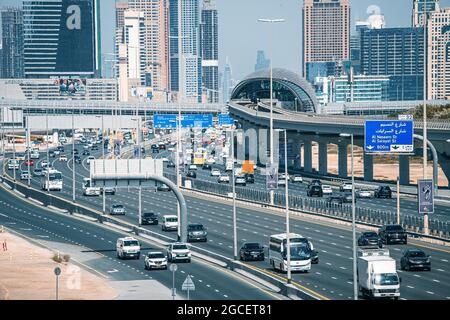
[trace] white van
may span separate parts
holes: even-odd
[[[178,228],[178,219],[177,215],[166,215],[162,217],[162,230],[165,231],[177,230]]]
[[[140,244],[138,240],[132,237],[123,237],[125,238],[120,238],[117,240],[116,247],[116,254],[117,258],[122,259],[126,258],[131,257],[138,260],[140,259]]]

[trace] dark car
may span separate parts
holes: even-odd
[[[312,181],[311,179],[310,185],[317,185],[322,186],[322,184],[321,180],[317,179],[313,179]]]
[[[153,153],[159,153],[159,149],[158,145],[154,144],[151,146],[152,152]]]
[[[197,176],[196,172],[191,170],[186,174],[186,177],[190,178],[194,178],[194,180]]]
[[[310,197],[315,197],[313,196],[319,197],[323,197],[323,191],[321,186],[316,184],[312,184],[308,186],[307,192],[307,196]]]
[[[57,149],[58,151],[63,152],[65,151],[64,147],[62,146],[58,146]]]
[[[176,165],[173,161],[169,161],[167,164],[167,168],[175,168],[176,166]]]
[[[158,186],[157,189],[159,191],[167,192],[171,190],[170,189],[166,184],[162,184]]]
[[[378,234],[377,233],[372,231],[367,231],[369,232],[363,232],[358,239],[358,246],[377,246],[380,248],[382,248],[382,241]]]
[[[49,153],[49,157],[56,157],[56,155],[54,151],[52,150],[50,150]]]
[[[318,251],[316,250],[311,250],[310,254],[311,256],[311,263],[314,264],[318,264],[319,262]]]
[[[343,200],[342,197],[338,196],[332,196],[327,199],[327,205],[331,206],[336,205],[341,205],[343,204]]]
[[[239,252],[239,256],[241,261],[255,260],[264,261],[265,258],[264,247],[258,243],[244,243]]]
[[[254,184],[255,182],[254,174],[252,174],[246,173],[245,176],[246,182],[249,183]]]
[[[406,249],[403,254],[400,261],[400,269],[408,271],[414,269],[431,270],[431,265],[430,256],[426,254],[422,250],[418,249]]]
[[[94,145],[91,147],[91,151],[98,151],[99,150],[98,146]]]
[[[386,225],[382,227],[381,227],[378,233],[383,243],[388,244],[395,242],[400,243],[407,244],[407,234],[406,232],[401,225]]]
[[[341,195],[342,198],[344,203],[352,203],[353,195],[352,197],[352,192],[343,192]],[[355,204],[356,202],[356,193],[355,195]]]
[[[75,155],[74,158],[75,163],[81,164],[82,162],[81,158],[79,157],[81,156]]]
[[[76,154],[75,155],[79,154],[78,148],[77,150],[76,148],[72,150],[72,154]]]
[[[83,150],[82,155],[90,156],[90,154],[89,150]]]
[[[188,230],[187,228],[188,234],[187,238],[188,242],[199,241],[207,242],[207,230],[203,225],[198,223],[193,223],[195,224],[188,224]]]
[[[140,225],[158,225],[158,216],[156,213],[150,212],[146,212],[142,214],[141,221]]]
[[[211,165],[207,164],[204,164],[202,167],[203,170],[207,170],[211,171],[212,169]]]
[[[377,190],[375,191],[374,196],[376,198],[392,198],[392,191],[389,186],[379,186]]]

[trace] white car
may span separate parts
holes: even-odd
[[[169,159],[165,157],[163,158],[162,159],[163,163],[165,163],[169,162]]]
[[[28,171],[24,171],[22,172],[21,173],[20,179],[22,180],[25,180],[32,179],[31,175]]]
[[[167,257],[161,252],[149,252],[145,258],[145,268],[146,270],[157,269],[167,269]]]
[[[177,215],[166,215],[162,217],[162,222],[161,227],[163,231],[176,231],[178,228],[178,219]]]
[[[138,240],[132,237],[127,237],[123,238],[119,238],[116,243],[116,254],[117,258],[122,259],[130,257],[134,258],[138,260],[139,260],[140,256],[140,245]]]
[[[189,170],[197,170],[197,166],[198,165],[193,164],[189,165]]]
[[[230,177],[227,175],[220,175],[218,179],[218,183],[229,183],[230,181]]]
[[[345,183],[341,184],[340,189],[341,192],[350,191],[352,191],[352,183],[347,182],[343,182]]]
[[[279,175],[279,179],[281,179],[285,180],[286,178],[286,173],[282,173],[280,174]],[[290,177],[289,174],[287,174],[287,178],[289,181]]]
[[[246,182],[247,182],[245,177],[239,177],[241,176],[235,178],[235,185],[246,186]]]
[[[211,172],[211,176],[215,176],[219,177],[220,175],[220,170],[218,169],[212,169]]]
[[[19,166],[19,161],[14,161],[12,158],[10,161],[9,159],[8,165],[8,169],[10,170],[19,169],[20,165]]]
[[[205,161],[209,164],[215,164],[216,162],[216,160],[212,157],[209,158]]]
[[[59,161],[63,161],[67,162],[68,160],[68,159],[67,155],[62,155],[59,157]]]
[[[290,177],[291,182],[294,183],[303,183],[303,177],[299,175],[294,175]]]
[[[42,161],[41,162],[41,166],[42,168],[46,168],[48,165],[48,161],[44,160]]]
[[[55,156],[60,155],[61,151],[60,153],[60,150],[56,149],[52,152],[54,152]]]
[[[332,187],[329,185],[322,185],[322,190],[324,195],[331,195],[333,192]]]
[[[86,161],[87,164],[90,164],[91,161],[96,159],[95,158],[94,156],[89,156]]]
[[[373,196],[373,192],[369,190],[365,189],[362,189],[358,191],[357,196],[360,198],[372,198]]]
[[[167,253],[168,260],[169,262],[180,261],[190,262],[191,260],[191,253],[188,245],[184,243],[173,243],[168,246]]]

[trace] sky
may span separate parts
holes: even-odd
[[[283,67],[299,73],[301,72],[301,42],[302,30],[301,25],[303,0],[216,0],[219,18],[219,49],[220,71],[222,71],[227,56],[232,66],[234,80],[240,80],[253,71],[256,60],[256,51],[261,49],[266,51],[266,57],[269,53],[269,24],[264,24],[257,22],[257,18],[281,18],[286,19],[284,23],[272,25],[273,35],[273,67]],[[405,27],[411,25],[412,0],[350,0],[351,6],[352,28],[356,19],[364,19],[368,16],[366,12],[369,7],[373,5],[378,6],[385,17],[387,27]],[[115,0],[101,0],[102,53],[112,53],[115,19],[114,6]],[[0,5],[20,5],[21,0],[0,0]],[[441,7],[450,7],[450,0],[441,0]]]

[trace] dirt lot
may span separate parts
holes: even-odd
[[[72,263],[57,263],[52,260],[54,253],[46,249],[44,249],[10,233],[0,233],[0,300],[51,300],[55,299],[55,293],[56,281],[53,269],[59,265],[62,271],[59,280],[59,299],[64,300],[108,300],[116,298],[119,293],[109,285],[107,280],[99,276],[80,268]],[[3,251],[3,244],[6,240],[7,246],[7,251]]]

